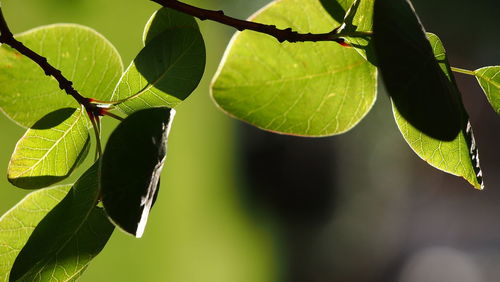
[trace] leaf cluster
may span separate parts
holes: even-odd
[[[136,237],[143,236],[148,216],[159,192],[161,171],[165,164],[167,142],[176,107],[190,95],[197,86],[205,69],[205,45],[195,17],[164,7],[155,13],[145,26],[142,49],[124,71],[119,53],[105,38],[92,29],[74,24],[58,24],[40,27],[15,36],[18,40],[61,72],[98,112],[90,112],[88,107],[58,88],[58,80],[49,77],[37,64],[8,44],[0,44],[0,108],[14,122],[27,129],[17,144],[9,163],[8,178],[13,186],[34,190],[0,219],[0,280],[76,280],[106,244],[115,226]],[[262,129],[282,134],[311,137],[331,136],[349,131],[365,117],[375,102],[378,92],[377,78],[380,73],[387,93],[390,97],[395,121],[403,137],[414,152],[431,165],[445,172],[462,177],[478,190],[484,187],[477,148],[471,124],[452,71],[464,72],[476,77],[494,110],[500,115],[500,66],[490,66],[471,71],[450,67],[444,46],[437,35],[426,32],[409,0],[276,0],[245,21],[234,21],[251,26],[251,22],[296,34],[317,34],[333,36],[331,41],[280,42],[265,32],[237,32],[230,42],[211,86],[211,94],[218,107],[229,115]],[[94,164],[73,184],[51,186],[67,178],[85,159],[90,151],[92,132],[95,136],[96,156]],[[100,144],[101,116],[115,117],[121,121],[102,150]],[[180,7],[190,7],[177,1],[169,1]],[[219,12],[205,13],[223,18]]]

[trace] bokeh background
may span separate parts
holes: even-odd
[[[355,129],[341,136],[313,139],[282,136],[261,131],[225,116],[210,100],[208,87],[226,45],[235,30],[214,23],[202,22],[201,27],[207,45],[208,61],[204,79],[193,95],[180,106],[170,137],[168,157],[158,200],[152,212],[144,237],[137,239],[116,231],[104,250],[91,264],[81,281],[267,282],[290,281],[318,281],[479,282],[500,281],[500,119],[489,106],[474,78],[457,74],[457,79],[470,114],[480,152],[486,187],[485,191],[476,191],[461,179],[437,171],[418,158],[404,142],[393,120],[388,99],[381,86],[378,100],[372,111]],[[158,5],[145,0],[2,0],[3,10],[13,31],[20,32],[41,25],[59,22],[72,22],[90,26],[105,35],[119,50],[126,66],[140,49],[142,28]],[[453,66],[471,69],[500,64],[500,37],[498,31],[500,4],[498,0],[438,1],[414,0],[415,7],[428,31],[438,34],[444,42]],[[223,9],[227,14],[245,18],[270,1],[264,0],[185,0],[189,3],[212,9]],[[7,164],[16,142],[25,132],[2,115],[0,119],[0,171],[6,172]],[[14,188],[2,177],[0,181],[0,212],[4,213],[25,195],[26,191]],[[108,133],[115,124],[108,121],[105,125]]]

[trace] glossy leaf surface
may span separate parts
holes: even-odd
[[[92,29],[78,25],[70,24],[55,24],[36,28],[16,36],[17,39],[37,53],[47,58],[49,63],[61,71],[66,78],[73,82],[74,88],[84,96],[104,100],[109,99],[123,69],[120,56],[110,42]],[[29,127],[46,115],[56,110],[69,107],[78,108],[78,104],[74,99],[59,88],[59,84],[54,78],[46,76],[43,70],[36,64],[6,45],[0,45],[0,107],[9,117],[22,126]]]
[[[496,113],[500,115],[500,66],[487,66],[489,67],[484,67],[477,70],[475,72],[476,77],[478,81],[486,95],[491,105]]]
[[[113,100],[128,99],[117,106],[127,114],[141,109],[158,106],[174,107],[190,95],[200,81],[204,71],[206,58],[205,49],[203,38],[193,17],[189,16],[164,8],[155,13],[146,26],[144,37],[145,46],[140,52],[123,75],[113,94]]]
[[[374,49],[386,89],[399,113],[413,126],[427,135],[436,139],[447,141],[454,140],[460,132],[462,119],[461,114],[462,109],[460,99],[457,98],[455,86],[449,82],[449,78],[445,75],[436,60],[431,46],[410,2],[406,0],[376,0],[374,14]]]
[[[45,187],[67,177],[84,157],[87,152],[86,147],[88,147],[90,142],[88,129],[89,123],[85,110],[83,108],[79,109],[66,108],[48,114],[32,126],[18,142],[9,163],[8,172],[8,178],[11,183],[18,187],[31,189]]]
[[[62,185],[40,190],[30,193],[0,218],[0,281],[8,281],[9,274],[16,258],[20,251],[26,243],[32,232],[38,224],[65,196],[71,187],[71,185]]]
[[[142,236],[148,217],[151,208],[158,192],[160,175],[166,158],[166,151],[167,137],[175,111],[168,108],[153,108],[138,111],[129,116],[114,130],[109,139],[104,152],[102,160],[101,173],[102,199],[106,212],[111,220],[124,231],[138,237]]]
[[[280,43],[270,36],[245,31],[235,35],[227,49],[212,87],[212,95],[217,104],[230,115],[263,129],[286,134],[309,136],[326,136],[342,133],[352,128],[364,117],[374,103],[376,95],[376,69],[352,48],[345,48],[334,42]],[[311,32],[315,33],[328,32],[339,25],[323,8],[318,0],[285,0],[272,2],[250,19],[263,23],[274,24],[279,28],[291,27],[300,32]]]
[[[407,121],[399,112],[396,103],[393,104],[394,115],[398,126],[405,139],[413,150],[423,159],[431,165],[439,169],[454,175],[461,176],[477,189],[483,189],[482,174],[479,164],[479,157],[471,126],[468,120],[468,116],[463,105],[460,112],[461,126],[459,133],[453,140],[445,141],[430,137]],[[433,51],[443,73],[447,77],[450,87],[454,89],[453,94],[457,100],[461,101],[461,95],[457,87],[452,73],[446,57],[445,50],[441,42],[437,36],[433,34],[428,34],[429,40],[433,47]]]
[[[15,280],[32,281],[36,280],[43,281],[53,280],[58,281],[68,281],[76,279],[85,270],[89,263],[102,249],[113,232],[114,228],[107,218],[102,208],[96,206],[99,195],[98,178],[98,165],[94,165],[77,181],[67,195],[38,225],[33,232],[27,243],[21,251],[13,266],[10,279]]]

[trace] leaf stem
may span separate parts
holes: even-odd
[[[455,67],[451,67],[451,70],[454,72],[460,73],[468,75],[475,76],[475,72],[470,70],[469,70]]]
[[[339,29],[342,25],[333,29],[332,31],[325,33],[302,33],[292,30],[292,28],[280,29],[273,25],[268,25],[239,19],[228,16],[221,10],[210,10],[197,7],[175,0],[150,0],[161,5],[195,17],[203,21],[208,20],[214,21],[234,28],[240,31],[249,30],[269,35],[275,38],[280,42],[287,41],[291,43],[300,42],[308,42],[331,41],[337,42],[342,45],[344,41],[343,37],[364,37],[371,36],[372,32],[339,32]]]

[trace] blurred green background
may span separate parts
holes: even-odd
[[[207,45],[208,61],[204,79],[193,95],[179,107],[170,137],[167,163],[158,200],[150,216],[144,237],[136,239],[116,231],[103,251],[91,264],[81,281],[263,282],[268,281],[409,281],[472,282],[500,281],[500,222],[496,216],[500,211],[500,120],[489,106],[473,78],[457,75],[479,144],[487,191],[475,191],[462,180],[435,170],[416,157],[404,142],[394,124],[388,100],[382,89],[375,107],[363,122],[352,131],[337,137],[309,139],[280,136],[263,132],[231,119],[218,110],[209,97],[208,86],[224,50],[234,30],[214,23],[202,22],[201,27]],[[41,25],[59,22],[72,22],[90,26],[106,36],[118,49],[126,66],[141,48],[141,35],[144,24],[158,5],[145,0],[2,0],[4,13],[13,31],[20,32]],[[472,69],[500,63],[500,38],[497,31],[500,2],[493,0],[459,1],[434,1],[414,0],[414,4],[428,30],[439,35],[447,48],[452,65]],[[224,10],[228,14],[245,19],[269,0],[207,0],[186,2],[207,8]],[[0,171],[6,172],[8,160],[16,142],[25,131],[0,115]],[[2,177],[0,181],[0,212],[4,213],[25,195],[26,191],[14,188]],[[115,124],[108,121],[105,125],[108,133]]]

